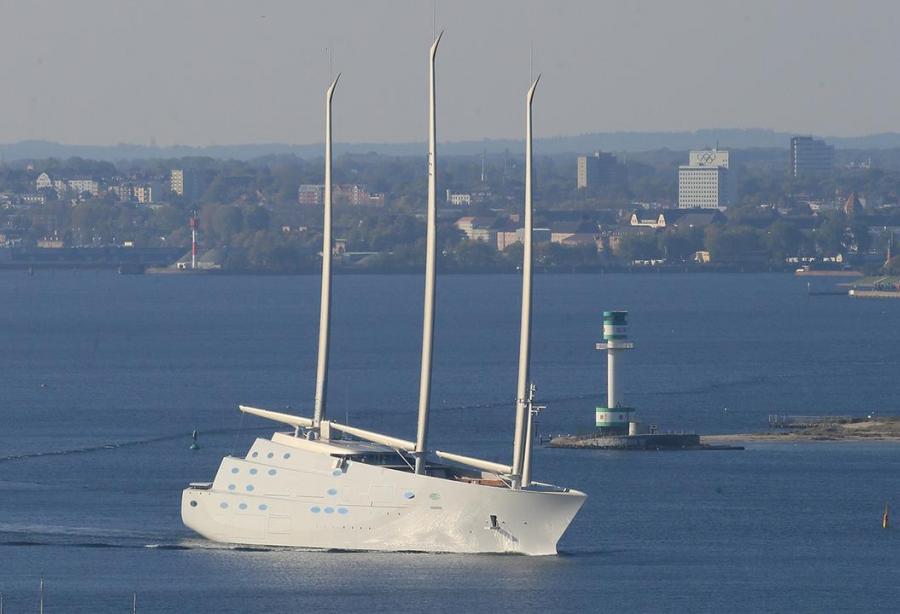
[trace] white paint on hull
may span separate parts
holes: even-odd
[[[351,550],[414,551],[469,553],[518,553],[532,555],[555,555],[557,543],[587,497],[575,490],[517,490],[450,479],[435,475],[418,475],[408,470],[345,459],[264,439],[257,439],[246,458],[225,457],[210,488],[191,487],[182,491],[182,519],[187,526],[210,540],[228,543]]]

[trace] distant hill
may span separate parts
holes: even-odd
[[[665,149],[681,151],[718,145],[722,148],[746,149],[751,148],[787,148],[792,134],[759,129],[705,129],[691,132],[623,132],[597,133],[536,139],[535,149],[538,154],[584,153],[599,149],[614,152],[638,152]],[[125,144],[111,146],[95,145],[69,145],[46,141],[22,141],[0,145],[0,156],[7,161],[32,159],[81,157],[89,159],[110,161],[157,158],[178,158],[190,156],[203,156],[222,159],[249,159],[272,155],[295,155],[301,157],[317,157],[322,155],[322,144],[293,145],[278,143],[195,147],[187,146],[162,147]],[[524,147],[521,140],[483,140],[441,143],[440,153],[444,155],[473,155],[485,151],[490,154],[519,151]],[[366,153],[373,152],[390,155],[425,155],[425,142],[401,143],[339,143],[335,145],[335,153]],[[856,137],[823,137],[837,148],[867,150],[900,148],[900,133],[883,133]]]

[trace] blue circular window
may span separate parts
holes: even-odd
[[[321,508],[317,506],[314,506],[310,508],[310,511],[313,513],[319,513],[321,510]]]
[[[277,473],[278,472],[274,469],[270,469],[269,471],[268,469],[268,474],[272,476],[276,475]]]
[[[266,511],[268,508],[269,507],[265,504],[260,504],[257,508],[261,511]]]
[[[258,472],[259,471],[255,468],[253,468],[249,470],[249,473],[252,475],[256,475]]]
[[[343,507],[339,507],[337,510],[339,514],[344,515],[345,515],[348,513],[348,509]]]
[[[229,508],[228,507],[228,503],[223,501],[223,502],[220,503],[220,508],[225,509]]]
[[[289,453],[285,453],[283,456],[284,459],[286,460],[290,458],[291,456],[291,454]]]
[[[251,455],[252,458],[257,458],[258,456],[258,452],[254,451]]]
[[[236,486],[235,484],[229,484],[228,486],[228,490],[231,491],[235,490]]]
[[[240,473],[239,472],[239,468],[238,467],[234,467],[231,469],[231,473],[234,474]]]
[[[327,494],[331,496],[333,496],[337,495],[337,489],[333,488],[331,488],[327,490]]]
[[[246,489],[248,492],[252,492],[254,490],[254,486],[252,484],[248,484],[246,487]]]
[[[326,507],[325,506],[324,511],[327,514],[331,514],[334,512],[334,508],[330,507]]]
[[[239,509],[244,510],[248,509],[247,508],[247,504],[245,503],[240,503],[239,505]]]
[[[189,502],[191,507],[196,507],[198,506],[198,502],[196,500],[193,500]]]
[[[274,457],[274,454],[271,452],[270,452],[265,456],[270,459]]]

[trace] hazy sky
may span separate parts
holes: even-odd
[[[529,48],[533,43],[535,71],[544,73],[535,101],[535,132],[540,137],[620,130],[655,131],[706,128],[760,128],[845,136],[900,130],[900,79],[895,68],[900,47],[900,1],[838,1],[584,1],[442,0],[437,6],[437,28],[447,30],[438,57],[439,140],[521,137],[524,98],[529,76]],[[334,48],[334,68],[344,73],[335,98],[335,136],[338,141],[393,142],[424,140],[427,50],[432,34],[431,0],[212,1],[126,0],[0,0],[0,142],[45,138],[74,144],[150,143],[199,145],[272,142],[305,143],[322,141],[321,103],[328,80],[327,46]]]

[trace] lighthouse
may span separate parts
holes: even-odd
[[[603,342],[596,344],[596,350],[607,351],[607,402],[606,407],[596,407],[596,426],[602,434],[615,435],[629,435],[629,424],[632,420],[634,409],[623,404],[617,365],[620,353],[624,350],[632,349],[635,345],[627,339],[627,311],[605,311],[603,315]]]

